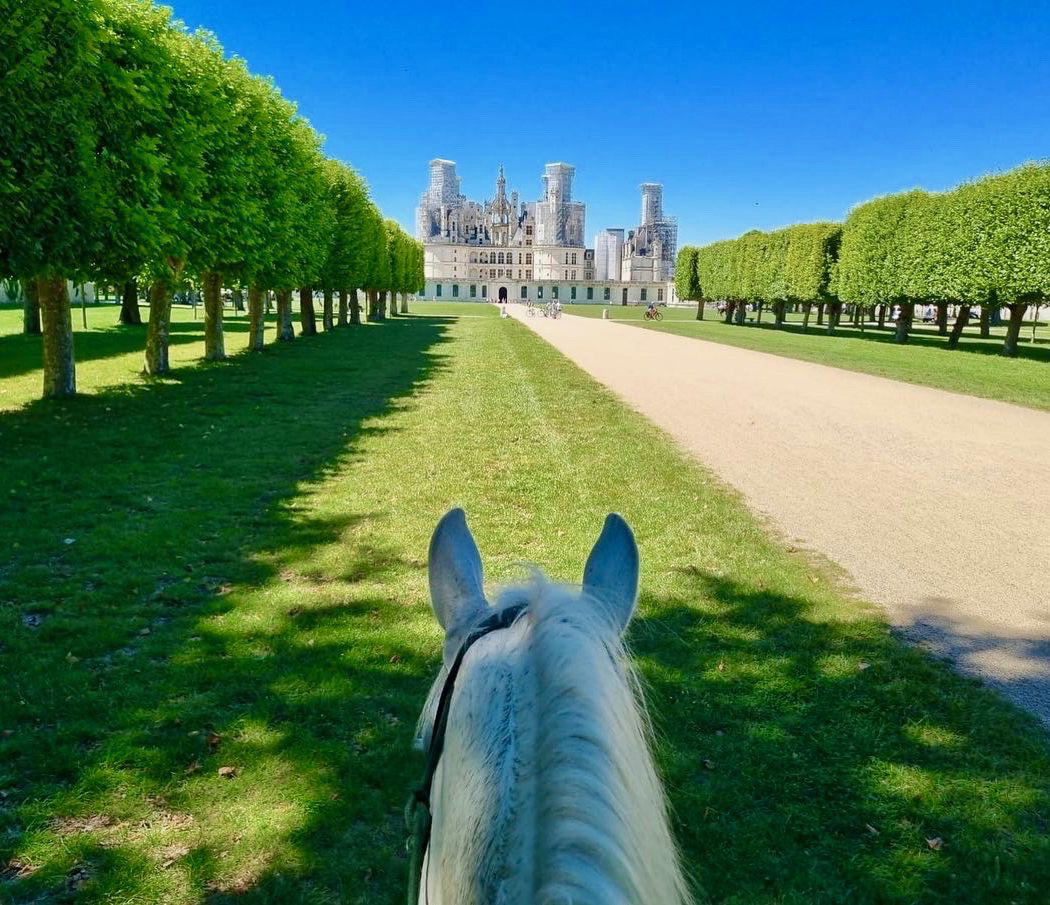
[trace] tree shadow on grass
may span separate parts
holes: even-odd
[[[138,351],[144,353],[146,340],[146,327],[135,327],[114,326],[109,328],[75,332],[74,343],[77,363],[111,358],[130,354]],[[40,336],[30,336],[19,333],[0,336],[0,380],[42,369],[42,341]],[[203,323],[194,328],[199,335],[191,335],[176,328],[184,325],[173,325],[170,345],[179,345],[201,341],[203,336]]]
[[[654,705],[659,756],[677,821],[685,859],[711,901],[740,903],[1041,902],[1050,883],[1050,763],[1043,735],[1028,716],[1003,706],[990,692],[898,640],[883,624],[866,618],[847,623],[814,621],[808,601],[754,590],[697,570],[683,573],[688,591],[646,600],[631,637]]]
[[[195,900],[254,887],[262,851],[277,883],[327,892],[368,884],[400,888],[401,877],[381,878],[399,869],[402,846],[389,799],[389,777],[415,774],[411,731],[437,655],[405,647],[403,604],[370,594],[371,584],[422,570],[372,536],[386,514],[371,505],[318,514],[295,502],[332,473],[355,465],[361,444],[443,367],[447,325],[436,318],[414,317],[373,329],[347,330],[215,364],[178,370],[171,381],[120,387],[61,403],[39,402],[0,417],[6,468],[0,476],[0,536],[12,556],[0,565],[0,671],[7,683],[0,714],[0,896],[21,900],[105,902],[134,893],[146,900]],[[312,565],[311,555],[327,546],[340,550],[341,566],[333,580]],[[236,768],[231,779],[217,773],[226,764]]]

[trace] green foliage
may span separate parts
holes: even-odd
[[[703,296],[703,290],[698,275],[698,253],[699,249],[695,246],[683,246],[679,251],[676,262],[675,281],[675,290],[678,298],[685,300],[700,300]]]
[[[717,242],[695,250],[697,280],[706,298],[765,302],[788,301],[797,302],[818,301],[829,297],[832,272],[842,228],[832,223],[815,223],[794,226],[768,233],[750,231],[737,239]]]
[[[954,223],[958,252],[955,270],[958,275],[959,297],[975,302],[983,302],[993,297],[1003,304],[1036,302],[1050,298],[1050,163],[1030,163],[1008,172],[962,186],[953,193],[957,198],[957,213]]]
[[[96,150],[98,146],[98,126],[92,116],[92,105],[100,87],[99,75],[101,0],[34,0],[30,3],[5,2],[0,17],[0,45],[3,49],[5,71],[0,79],[0,211],[0,272],[27,278],[58,274],[81,280],[89,275],[90,263],[102,244],[96,218],[99,208],[110,202]]]

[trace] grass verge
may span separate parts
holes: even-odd
[[[112,388],[64,403],[32,403],[0,417],[6,469],[0,474],[0,535],[10,556],[0,569],[0,828],[0,895],[16,902],[400,902],[406,880],[401,805],[422,764],[410,745],[413,723],[438,662],[440,638],[427,604],[425,550],[434,522],[451,504],[465,505],[493,582],[520,576],[523,560],[575,581],[607,510],[623,512],[638,532],[643,565],[640,611],[630,637],[645,677],[678,838],[706,899],[724,903],[1042,902],[1050,881],[1050,755],[1033,722],[987,691],[898,642],[880,619],[837,591],[829,574],[770,540],[739,500],[678,453],[671,442],[517,323],[419,315],[178,371],[172,381]]]

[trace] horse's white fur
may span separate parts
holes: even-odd
[[[529,584],[503,592],[495,609],[527,599],[527,609],[510,628],[493,632],[475,643],[464,659],[451,702],[444,749],[432,791],[433,829],[418,901],[428,905],[678,905],[691,901],[669,827],[666,802],[649,751],[650,730],[642,706],[639,686],[620,639],[620,627],[598,600],[535,576]],[[438,697],[447,675],[449,656],[432,689],[418,727],[421,740],[428,744]],[[493,610],[472,613],[472,625]]]

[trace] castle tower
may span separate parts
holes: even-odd
[[[644,183],[640,186],[642,193],[642,211],[641,222],[643,226],[653,224],[663,219],[662,206],[662,185],[658,183]]]

